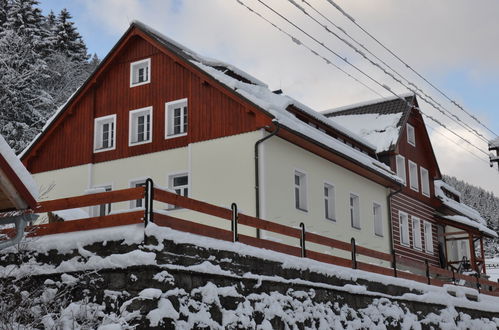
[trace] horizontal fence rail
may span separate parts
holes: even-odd
[[[231,209],[222,207],[176,194],[159,188],[153,188],[148,194],[145,187],[138,187],[40,202],[34,213],[43,213],[115,203],[144,199],[145,210],[131,210],[127,212],[111,214],[83,219],[30,226],[26,230],[26,235],[30,237],[64,233],[142,223],[153,222],[157,225],[171,228],[180,231],[230,242],[237,241],[241,243],[298,257],[304,257],[322,262],[384,275],[398,277],[432,285],[441,286],[448,284],[465,285],[475,288],[480,292],[499,297],[499,283],[475,276],[458,273],[416,260],[398,255],[389,254],[357,245],[354,238],[349,243],[307,231],[304,224],[299,228],[289,226],[250,216],[237,212],[237,206],[234,202]],[[298,246],[291,245],[259,237],[250,236],[237,231],[240,225],[283,235],[295,240]],[[208,225],[171,216],[169,211],[180,208],[200,213],[216,218],[208,220]],[[351,258],[341,257],[307,248],[306,242],[315,244],[331,250],[336,249],[351,254]],[[380,262],[390,263],[393,267],[386,267],[357,259],[359,255]],[[231,230],[219,228],[216,226],[227,222],[217,223],[217,219],[231,221]],[[15,236],[15,229],[8,228],[0,231],[0,235]],[[399,265],[418,270],[419,274],[400,269]],[[154,207],[153,201],[168,204],[165,208]]]

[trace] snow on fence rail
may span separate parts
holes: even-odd
[[[42,213],[121,202],[145,199],[145,210],[137,210],[77,220],[36,225],[25,228],[28,237],[39,236],[133,224],[151,221],[160,226],[165,226],[181,231],[227,241],[236,241],[249,245],[295,256],[308,258],[327,263],[371,272],[379,274],[398,277],[438,286],[446,284],[466,285],[474,287],[486,294],[499,296],[499,284],[476,276],[465,275],[431,265],[427,262],[421,262],[401,256],[389,254],[356,245],[354,238],[349,243],[306,231],[305,225],[301,224],[301,229],[288,226],[257,218],[237,212],[237,207],[234,203],[232,210],[183,196],[161,189],[153,187],[152,181],[148,180],[146,187],[132,188],[59,199],[41,202],[34,212]],[[153,209],[153,201],[164,203],[177,207],[190,210],[232,222],[231,230],[174,217],[159,209]],[[237,233],[238,225],[243,225],[291,237],[299,241],[300,247]],[[351,259],[344,258],[311,250],[306,248],[307,242],[345,251],[351,253]],[[393,267],[385,267],[357,260],[358,255],[389,262]],[[399,263],[420,270],[425,276],[399,269]],[[9,236],[15,234],[14,229],[3,229],[0,233]]]

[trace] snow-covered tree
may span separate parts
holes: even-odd
[[[83,62],[88,60],[89,56],[87,52],[87,48],[76,28],[71,20],[73,18],[66,9],[63,9],[58,16],[55,25],[54,33],[55,41],[55,49],[56,51],[65,55],[75,62]]]

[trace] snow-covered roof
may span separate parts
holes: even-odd
[[[494,237],[498,237],[494,230],[488,229],[486,220],[482,217],[478,211],[471,207],[462,203],[456,201],[451,198],[447,197],[442,188],[443,188],[454,194],[460,196],[460,193],[453,187],[441,180],[434,180],[435,193],[436,197],[440,199],[444,205],[456,212],[460,215],[444,216],[443,217],[449,220],[457,222],[476,228],[480,231]]]
[[[375,145],[377,153],[384,152],[392,149],[395,145],[399,137],[402,125],[406,114],[410,108],[407,104],[415,96],[412,94],[401,94],[401,95],[354,104],[328,110],[321,113],[332,121],[345,127]]]
[[[33,178],[7,143],[0,134],[0,193],[5,193],[6,195],[1,197],[11,199],[11,206],[19,209],[23,209],[29,207],[34,207],[39,196],[38,188]]]

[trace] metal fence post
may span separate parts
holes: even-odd
[[[352,237],[351,240],[351,249],[352,263],[352,267],[353,269],[357,269],[356,251],[356,247],[355,238]]]
[[[397,268],[396,253],[394,249],[392,252],[392,265],[394,272],[394,277],[397,277],[398,276],[397,272]]]
[[[232,221],[231,225],[232,235],[232,241],[234,242],[238,241],[238,227],[237,229],[238,223],[238,210],[236,202],[231,204],[232,214]]]
[[[144,219],[145,225],[146,227],[149,222],[153,222],[153,200],[154,198],[153,193],[154,195],[153,190],[154,184],[152,179],[148,178],[146,181],[145,192],[145,210]]]
[[[452,279],[454,286],[456,283],[456,281],[454,269],[451,268],[452,274]]]
[[[426,274],[427,280],[427,282],[430,286],[431,282],[429,267],[429,263],[427,259],[425,259]]]
[[[305,240],[306,231],[305,226],[303,222],[301,222],[300,225],[301,229],[300,238],[301,256],[302,257],[306,257],[306,253]]]

